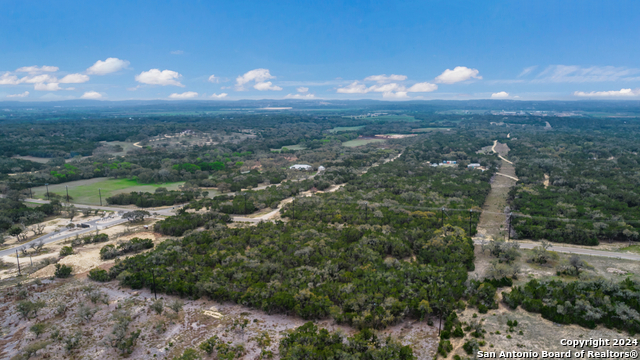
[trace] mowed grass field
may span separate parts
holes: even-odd
[[[353,147],[362,146],[371,143],[383,142],[386,140],[384,139],[356,139],[345,142],[343,142],[342,145],[348,147]]]
[[[440,131],[450,131],[450,129],[448,128],[420,128],[416,129],[413,129],[412,132],[423,132]]]
[[[355,131],[360,129],[364,127],[364,125],[360,125],[362,126],[341,127],[334,127],[333,129],[329,130],[330,133],[334,133],[348,131]]]
[[[271,149],[271,151],[280,152],[283,148],[287,148],[289,150],[305,150],[306,148],[305,146],[301,145],[288,145],[283,147],[279,149]]]
[[[420,120],[415,119],[415,117],[408,115],[403,115],[405,114],[401,115],[384,115],[370,118],[366,118],[369,119],[373,120],[398,121],[415,122]]]
[[[59,194],[57,195],[66,196],[66,186],[69,190],[69,195],[73,198],[72,203],[92,205],[100,205],[99,189],[101,189],[103,205],[107,205],[106,198],[120,193],[138,191],[153,193],[158,187],[165,187],[170,190],[175,190],[185,182],[158,184],[138,184],[136,180],[122,179],[112,179],[104,177],[91,179],[75,181],[61,184],[49,185],[49,192]],[[46,186],[33,188],[33,194],[35,198],[46,199]]]

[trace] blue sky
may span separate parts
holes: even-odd
[[[392,100],[415,99],[640,99],[640,2],[636,1],[354,1],[124,1],[4,0],[0,2],[0,101],[14,100],[31,101],[82,98],[112,100],[137,99],[369,99]]]

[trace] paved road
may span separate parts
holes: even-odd
[[[90,227],[75,231],[70,232],[66,230],[51,233],[32,240],[28,242],[14,246],[14,247],[0,251],[0,257],[14,254],[16,250],[22,247],[28,248],[30,244],[37,242],[41,240],[45,244],[61,240],[70,237],[72,237],[94,231],[99,227],[100,229],[123,223],[127,221],[127,219],[117,218],[112,220],[107,220],[97,219],[92,221],[84,222],[82,223],[90,226]]]
[[[70,204],[79,209],[86,209],[88,208],[93,209],[110,211],[117,212],[119,211],[126,212],[137,210],[144,210],[148,211],[152,213],[158,213],[159,215],[170,216],[175,215],[174,212],[185,204],[164,208],[148,208],[140,209],[138,208],[134,209],[118,207],[106,206],[91,205],[75,204]],[[24,200],[26,202],[42,204],[46,204],[50,202],[48,200],[36,199],[31,199],[29,198]]]
[[[613,258],[618,259],[622,259],[640,261],[640,255],[626,253],[622,253],[607,251],[592,249],[579,248],[558,246],[559,245],[554,245],[548,250],[563,253],[569,253],[573,254],[593,256]],[[541,245],[534,243],[528,243],[520,242],[520,248],[525,249],[532,249]],[[475,245],[481,245],[481,240],[474,240]]]

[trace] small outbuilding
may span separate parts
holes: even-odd
[[[313,167],[311,165],[301,164],[295,164],[290,167],[290,169],[300,170],[305,171],[309,171],[313,170]]]

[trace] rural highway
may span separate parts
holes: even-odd
[[[82,223],[91,226],[87,228],[81,228],[81,230],[72,231],[64,230],[48,234],[19,245],[15,246],[12,248],[0,251],[0,257],[15,254],[16,250],[22,247],[28,248],[30,244],[35,243],[41,240],[45,244],[61,240],[69,237],[73,237],[93,231],[97,230],[97,226],[104,228],[126,222],[126,219],[118,218],[110,221],[99,219]]]
[[[166,216],[170,216],[174,215],[175,209],[185,205],[177,205],[170,207],[160,209],[148,208],[143,209],[133,208],[112,207],[108,206],[89,205],[75,204],[70,204],[79,209],[86,209],[88,208],[96,210],[103,210],[116,212],[120,211],[127,212],[137,210],[144,210],[161,215]],[[34,199],[29,198],[24,200],[25,202],[41,204],[46,204],[50,202],[48,200]]]
[[[557,252],[591,256],[606,257],[610,258],[640,261],[640,255],[634,254],[624,253],[620,253],[616,252],[591,249],[568,247],[554,245],[548,249],[548,250]],[[521,249],[533,249],[541,244],[519,242]],[[481,240],[474,240],[474,244],[478,245],[482,245]]]

